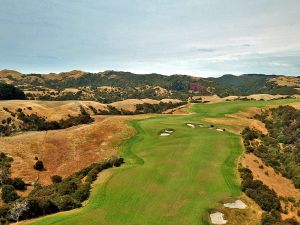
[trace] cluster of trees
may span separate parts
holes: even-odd
[[[241,187],[243,192],[248,196],[254,200],[265,212],[262,217],[261,225],[266,225],[298,225],[298,222],[293,219],[282,220],[280,213],[282,210],[280,203],[280,200],[276,193],[267,186],[262,183],[262,182],[258,180],[254,180],[252,173],[249,169],[241,167],[240,166],[239,170],[242,180]]]
[[[186,102],[180,102],[176,103],[168,102],[161,102],[158,104],[147,104],[149,103],[140,104],[136,105],[136,114],[145,113],[161,113],[169,109],[178,107],[182,105],[186,104]]]
[[[267,76],[263,74],[245,74],[240,76],[229,75],[225,75],[221,77],[215,78],[207,78],[207,79],[225,87],[230,90],[231,88],[231,93],[229,92],[228,94],[234,93],[234,95],[241,95],[262,94],[272,94],[291,95],[299,93],[294,87],[288,86],[279,86],[274,82],[269,81],[270,78],[275,78],[277,75],[271,76]]]
[[[250,170],[246,168],[239,168],[240,175],[242,179],[241,186],[243,192],[244,192],[251,198],[264,210],[268,212],[275,210],[280,211],[281,209],[280,203],[279,199],[277,195],[274,191],[270,189],[260,181],[258,180],[254,180],[253,177],[251,170]]]
[[[16,190],[18,190],[22,191],[27,189],[27,187],[24,181],[20,178],[11,178],[10,169],[13,159],[2,152],[0,152],[0,182],[1,194],[1,198],[5,204],[15,201],[21,197],[18,195]],[[1,209],[0,212],[1,214]]]
[[[58,121],[48,121],[44,118],[39,116],[38,115],[33,113],[29,115],[25,114],[21,108],[17,109],[15,113],[11,112],[7,109],[7,111],[11,113],[12,116],[9,120],[10,121],[6,121],[0,125],[0,136],[7,136],[14,132],[22,130],[29,131],[37,131],[48,130],[63,129],[77,125],[82,124],[86,124],[90,123],[94,121],[93,119],[86,111],[83,107],[81,107],[81,111],[79,115],[77,116],[70,116],[66,119],[62,119]],[[12,119],[11,118],[15,118],[15,116],[18,120],[22,121],[22,124],[17,127],[13,124],[11,123]]]
[[[155,87],[139,87],[135,88],[131,87],[124,87],[120,88],[119,86],[117,90],[107,90],[99,89],[95,87],[90,87],[88,92],[83,91],[81,90],[77,92],[73,93],[67,92],[60,92],[59,94],[52,92],[46,92],[39,94],[27,93],[27,97],[30,99],[35,99],[53,101],[78,100],[91,100],[106,104],[109,104],[114,102],[123,100],[128,99],[140,99],[147,98],[154,99],[158,100],[166,98],[172,98],[176,99],[185,100],[192,95],[192,94],[187,91],[178,91],[174,90],[170,92],[169,90],[165,93],[158,93]]]
[[[139,104],[136,105],[136,110],[135,112],[129,111],[122,109],[118,109],[115,107],[111,105],[106,105],[108,106],[108,110],[98,110],[94,107],[93,106],[89,106],[89,107],[93,112],[96,115],[131,115],[149,113],[161,113],[169,109],[175,108],[182,105],[186,104],[186,102],[179,102],[175,103],[169,102],[161,102],[157,104],[151,104],[147,103]]]
[[[153,99],[174,98],[182,100],[185,100],[192,95],[190,92],[195,92],[204,95],[218,94],[220,96],[224,96],[233,95],[234,93],[231,88],[207,79],[194,79],[193,77],[184,75],[178,75],[166,76],[159,74],[136,74],[127,72],[113,71],[107,71],[102,73],[86,73],[76,78],[72,77],[71,79],[66,75],[63,80],[48,79],[39,74],[28,74],[22,79],[13,81],[15,85],[24,85],[24,84],[32,90],[54,90],[59,92],[67,88],[89,87],[91,94],[86,94],[85,91],[79,91],[76,93],[68,93],[66,92],[58,94],[50,91],[46,91],[42,94],[28,94],[29,99],[54,100],[95,100],[104,103],[109,103],[131,98],[149,98]],[[108,91],[97,89],[101,86],[109,86],[117,88],[119,89],[116,91]],[[161,92],[157,91],[157,87],[165,88],[168,92]],[[27,79],[34,76],[35,77],[39,77],[41,79]]]
[[[26,219],[68,210],[81,207],[82,202],[86,200],[89,196],[92,182],[96,180],[98,173],[106,169],[113,167],[118,167],[124,162],[123,158],[115,156],[101,163],[95,163],[83,169],[64,179],[57,175],[51,177],[53,183],[49,185],[43,186],[38,183],[34,185],[34,188],[27,197],[19,197],[15,191],[15,186],[2,185],[2,197],[5,203],[0,209],[0,223],[3,224],[10,222]]]
[[[252,152],[263,160],[265,164],[271,166],[279,173],[292,180],[296,188],[300,188],[300,156],[299,152],[300,146],[300,111],[290,106],[281,106],[279,107],[263,111],[260,115],[256,115],[255,118],[261,120],[265,125],[268,130],[269,135],[264,135],[257,131],[246,128],[242,133],[247,151]]]
[[[239,76],[230,75],[226,75],[216,78],[202,78],[196,79],[190,76],[180,75],[165,76],[160,74],[136,74],[128,72],[116,71],[106,71],[102,73],[85,73],[78,77],[70,77],[66,74],[63,80],[57,79],[48,79],[40,74],[29,74],[20,79],[11,79],[14,85],[24,85],[31,90],[45,90],[44,94],[28,94],[29,99],[56,100],[94,100],[103,103],[109,103],[131,98],[150,98],[155,99],[172,98],[176,98],[184,101],[194,94],[192,92],[202,95],[207,95],[216,94],[221,97],[232,95],[247,95],[260,93],[269,94],[274,94],[291,95],[299,93],[294,87],[288,86],[280,86],[275,82],[269,79],[277,76],[267,76],[263,74],[247,74]],[[66,88],[80,88],[81,90],[75,93],[61,92]],[[115,91],[100,90],[96,87],[109,86],[119,89]],[[157,92],[156,87],[164,88],[168,91],[164,93]],[[88,94],[85,92],[84,87],[88,87]],[[40,79],[29,79],[38,77]],[[49,90],[56,90],[54,92]]]
[[[255,118],[263,122],[268,130],[268,134],[265,135],[258,131],[248,127],[243,130],[242,134],[245,148],[247,152],[251,152],[262,159],[267,166],[271,166],[275,171],[292,180],[296,188],[300,188],[300,156],[299,152],[300,146],[300,111],[290,106],[279,106],[278,108],[274,108],[262,111],[262,113],[255,116]],[[254,180],[251,171],[245,168],[239,168],[242,180],[242,190],[250,197],[255,200],[262,209],[266,211],[263,216],[262,221],[262,225],[271,225],[275,224],[280,225],[295,225],[299,223],[292,219],[282,221],[280,214],[282,212],[286,213],[287,208],[283,210],[280,205],[280,200],[274,191],[270,189],[259,180]]]
[[[24,92],[18,88],[15,87],[15,86],[8,84],[7,84],[0,82],[0,100],[4,100],[21,99],[26,99]]]

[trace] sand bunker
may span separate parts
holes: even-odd
[[[165,130],[164,133],[168,133],[171,134],[175,131],[171,130]]]
[[[224,132],[224,129],[219,128],[215,129],[220,132]]]
[[[210,217],[212,224],[226,224],[228,221],[224,219],[224,214],[220,212],[216,212],[211,214],[210,213]]]
[[[225,202],[224,207],[238,209],[246,209],[247,207],[247,206],[244,202],[240,200],[236,200],[235,202],[230,203],[226,203]]]
[[[165,129],[160,132],[160,136],[170,136],[173,132],[174,134],[174,130],[172,129]]]
[[[160,136],[170,136],[172,134],[168,133],[161,133]]]
[[[195,125],[190,123],[187,123],[186,125],[192,128],[195,128]]]

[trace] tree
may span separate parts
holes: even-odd
[[[59,196],[53,199],[54,203],[59,209],[60,211],[64,211],[69,210],[80,207],[81,205],[78,201],[74,200],[70,195],[65,195],[63,196]]]
[[[20,99],[26,99],[24,92],[18,88],[14,87],[14,86],[9,84],[5,84],[0,82],[0,100]]]
[[[35,169],[39,171],[45,170],[44,169],[44,165],[42,161],[38,160],[35,164],[34,166],[34,170]]]
[[[3,185],[2,188],[1,196],[4,202],[7,203],[13,201],[14,201],[19,198],[19,197],[16,192],[14,187],[11,185]]]
[[[53,175],[55,176],[51,176],[51,179],[53,183],[58,183],[62,182],[62,177],[58,175]]]
[[[4,184],[7,183],[8,179],[9,181],[10,174],[9,169],[6,167],[1,167],[0,170],[0,184]]]
[[[23,213],[29,209],[28,205],[28,201],[24,200],[26,201],[16,201],[13,205],[9,212],[9,215],[10,219],[14,220],[15,221],[19,221],[19,219],[22,215]]]
[[[16,190],[26,190],[26,185],[22,178],[15,178],[12,180],[12,184]]]

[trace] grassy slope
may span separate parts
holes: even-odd
[[[71,212],[66,212],[37,219],[31,224],[88,224],[121,225],[197,224],[205,224],[207,209],[213,207],[218,201],[231,196],[236,196],[240,194],[236,172],[236,161],[242,150],[239,137],[227,132],[219,132],[205,128],[198,128],[194,129],[187,127],[185,123],[199,120],[204,117],[222,117],[226,114],[236,112],[246,107],[262,107],[269,104],[283,104],[295,100],[283,100],[285,101],[253,102],[235,102],[200,105],[194,105],[193,110],[196,114],[185,116],[158,116],[154,118],[131,123],[137,129],[138,134],[121,147],[127,162],[126,166],[116,169],[110,179],[103,185],[97,185],[93,190],[92,195],[88,203],[84,208]],[[165,128],[173,128],[177,131],[169,137],[159,137],[158,132]]]

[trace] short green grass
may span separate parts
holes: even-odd
[[[282,100],[278,101],[245,101],[210,104],[203,105],[197,104],[193,105],[192,110],[195,114],[184,116],[166,116],[160,115],[153,118],[139,121],[131,122],[139,133],[121,146],[121,151],[127,163],[121,168],[113,169],[113,174],[105,184],[96,185],[86,206],[73,212],[55,214],[34,220],[32,224],[48,225],[53,224],[141,225],[189,225],[193,224],[202,225],[207,224],[207,210],[214,207],[221,200],[230,197],[240,195],[238,176],[236,170],[237,160],[243,150],[239,136],[226,132],[218,132],[214,129],[202,128],[191,129],[185,124],[191,122],[197,123],[202,117],[222,117],[226,114],[236,112],[248,107],[261,107],[272,104],[285,104],[296,100]],[[158,132],[165,128],[172,128],[176,130],[171,136],[160,137]]]

